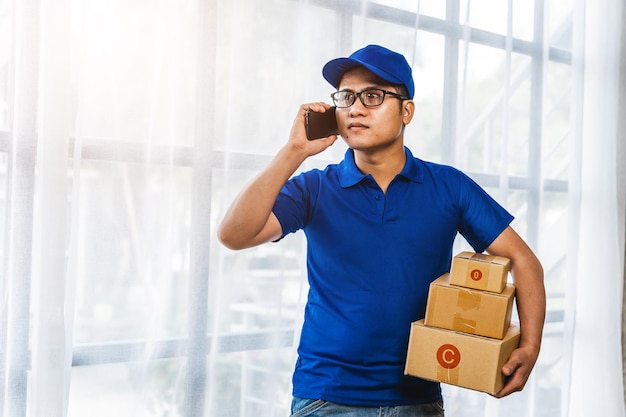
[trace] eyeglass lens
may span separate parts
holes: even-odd
[[[400,95],[395,93],[380,89],[367,89],[357,93],[349,90],[336,92],[330,95],[336,107],[343,108],[352,106],[356,100],[357,96],[358,96],[364,106],[368,107],[372,107],[381,105],[385,99],[386,93],[401,98],[405,98]]]

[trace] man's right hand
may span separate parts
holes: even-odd
[[[292,126],[292,127],[287,145],[291,147],[296,152],[300,152],[303,158],[302,162],[308,157],[322,152],[334,144],[338,137],[336,134],[322,139],[309,140],[306,136],[305,126],[307,110],[323,113],[331,107],[329,104],[321,102],[302,104]]]
[[[294,121],[288,141],[280,150],[265,169],[260,172],[240,193],[235,199],[226,213],[218,228],[218,238],[227,247],[233,249],[243,249],[278,239],[282,234],[282,228],[277,218],[272,212],[272,208],[281,189],[302,163],[310,156],[318,154],[334,144],[339,136],[333,135],[323,139],[308,140],[305,131],[306,110],[324,112],[331,106],[325,103],[317,102],[302,105]]]

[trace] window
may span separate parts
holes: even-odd
[[[73,0],[69,117],[74,127],[68,139],[67,199],[60,203],[68,212],[68,292],[75,299],[70,310],[72,350],[68,416],[173,416],[285,416],[289,411],[291,374],[306,291],[305,243],[301,234],[290,236],[280,243],[234,253],[217,244],[214,227],[235,195],[284,143],[297,108],[304,101],[328,100],[332,89],[321,77],[321,67],[328,59],[347,54],[368,43],[382,43],[405,54],[415,69],[417,118],[407,130],[406,144],[421,158],[454,165],[469,174],[516,216],[514,225],[538,253],[545,267],[549,307],[542,354],[527,389],[515,400],[498,403],[499,412],[485,406],[486,397],[447,386],[448,410],[454,415],[559,415],[564,366],[562,357],[566,251],[557,241],[565,234],[568,215],[568,172],[572,143],[569,136],[572,75],[572,1],[509,1],[309,0],[141,2]],[[4,219],[0,242],[7,274],[0,287],[6,301],[0,316],[2,391],[22,400],[12,405],[13,416],[25,416],[33,330],[38,286],[32,279],[31,260],[39,243],[36,204],[43,191],[37,187],[36,105],[23,101],[37,80],[37,72],[19,72],[38,53],[24,36],[23,22],[38,24],[16,3],[0,4],[0,46],[0,80],[0,205]],[[307,169],[340,160],[346,147],[339,143],[301,168]]]

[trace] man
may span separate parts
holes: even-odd
[[[400,416],[443,416],[443,405],[439,383],[403,375],[410,323],[424,317],[429,283],[450,269],[454,237],[460,232],[475,250],[511,258],[522,335],[519,348],[515,350],[501,370],[508,378],[498,397],[523,389],[539,353],[545,310],[545,296],[542,267],[531,250],[509,225],[513,218],[468,177],[454,168],[418,160],[403,144],[404,129],[414,117],[414,85],[411,68],[403,56],[378,45],[370,45],[345,58],[333,59],[323,67],[323,75],[338,91],[332,94],[340,134],[349,148],[342,163],[329,165],[324,171],[314,170],[290,178],[305,159],[328,148],[338,139],[335,135],[319,140],[307,140],[305,133],[305,111],[326,112],[330,104],[314,103],[302,105],[291,130],[289,139],[272,161],[236,198],[219,227],[219,239],[229,248],[240,249],[278,240],[287,234],[303,228],[308,242],[307,264],[310,288],[293,381],[292,416],[377,416],[385,412]]]

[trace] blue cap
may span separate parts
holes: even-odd
[[[333,86],[337,89],[342,77],[346,71],[357,66],[362,66],[375,74],[384,80],[394,84],[401,84],[405,86],[410,98],[413,99],[414,95],[414,83],[410,66],[403,55],[378,45],[369,45],[356,51],[347,58],[339,58],[329,61],[323,68],[322,73],[325,79]]]

